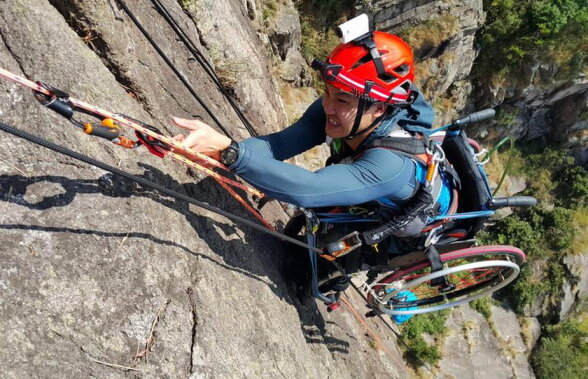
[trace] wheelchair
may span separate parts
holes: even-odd
[[[309,249],[311,292],[313,297],[325,303],[329,311],[338,309],[341,292],[351,275],[363,276],[363,282],[359,287],[365,298],[372,314],[388,314],[392,316],[412,315],[436,311],[460,305],[487,295],[506,286],[516,278],[525,259],[525,253],[516,247],[499,245],[477,246],[476,233],[483,229],[489,218],[501,207],[534,206],[537,200],[527,196],[497,198],[493,196],[484,168],[485,161],[480,158],[487,152],[481,149],[477,142],[468,138],[463,128],[467,124],[493,116],[494,111],[490,109],[475,113],[434,130],[418,130],[440,144],[447,160],[459,177],[460,187],[453,189],[451,204],[446,214],[429,218],[427,225],[418,235],[394,238],[394,247],[376,251],[362,243],[358,231],[376,225],[378,221],[368,212],[349,212],[302,209],[286,226],[285,233],[294,236],[304,229],[304,235],[309,246],[322,249],[325,253],[319,254]],[[320,244],[325,237],[336,243],[336,252]],[[334,229],[345,235],[338,239],[328,236]]]

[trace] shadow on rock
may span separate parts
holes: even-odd
[[[305,307],[299,310],[299,315],[302,322],[301,328],[307,343],[312,344],[325,344],[328,350],[332,353],[348,354],[350,343],[344,340],[333,337],[327,330],[325,321],[315,304],[310,307]]]
[[[0,176],[0,193],[5,201],[36,210],[45,210],[56,207],[63,207],[71,204],[78,194],[100,194],[112,197],[121,197],[142,196],[176,211],[183,215],[201,239],[207,243],[211,250],[224,259],[224,264],[206,255],[192,251],[187,247],[172,241],[159,238],[149,233],[114,233],[95,230],[15,224],[0,225],[0,229],[15,230],[33,230],[57,233],[92,234],[103,237],[142,238],[157,244],[179,248],[186,253],[205,259],[225,269],[239,273],[265,284],[280,298],[285,300],[296,307],[302,324],[301,329],[307,342],[325,344],[331,352],[348,353],[349,342],[331,337],[326,329],[325,322],[314,301],[309,304],[301,304],[287,287],[288,278],[284,279],[284,274],[280,268],[283,264],[284,250],[281,243],[268,243],[268,237],[259,230],[246,229],[245,237],[227,238],[238,235],[238,228],[228,223],[218,222],[208,217],[195,214],[190,210],[189,203],[161,194],[154,190],[146,188],[124,178],[108,173],[97,179],[72,179],[62,176],[53,176],[49,175],[30,177],[18,175],[8,175]],[[140,177],[204,202],[217,205],[221,208],[241,217],[257,222],[241,205],[212,179],[208,177],[196,183],[181,184],[172,177],[149,165],[138,163],[146,170]],[[30,186],[38,183],[55,183],[63,189],[59,193],[31,190]],[[270,284],[260,276],[266,277],[275,285]]]

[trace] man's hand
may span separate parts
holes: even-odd
[[[174,124],[182,128],[190,131],[188,135],[180,134],[173,137],[176,141],[181,142],[185,147],[206,155],[218,160],[220,157],[220,152],[228,147],[231,142],[230,138],[216,131],[206,123],[198,120],[188,120],[176,117],[173,117]]]

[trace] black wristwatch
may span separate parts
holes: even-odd
[[[233,141],[231,141],[230,145],[226,148],[220,152],[220,162],[226,166],[230,166],[236,162],[239,156],[239,146],[237,142]]]

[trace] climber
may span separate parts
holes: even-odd
[[[377,211],[383,222],[395,216],[403,227],[393,230],[393,234],[402,236],[418,233],[426,223],[425,209],[442,214],[447,211],[450,196],[449,183],[442,175],[438,175],[434,191],[421,196],[427,169],[426,162],[417,156],[385,141],[422,140],[418,133],[410,132],[410,127],[431,129],[433,121],[433,110],[414,83],[414,58],[411,48],[399,37],[383,32],[376,31],[366,33],[346,43],[339,44],[323,62],[315,60],[311,66],[319,71],[324,82],[324,92],[321,98],[312,103],[302,117],[286,129],[269,135],[250,138],[237,142],[216,131],[202,121],[172,118],[176,125],[189,131],[189,135],[179,134],[174,138],[190,148],[219,160],[242,178],[272,198],[306,208],[361,205],[371,204],[385,211]],[[283,161],[325,142],[330,145],[331,154],[326,167],[313,172]],[[404,211],[397,211],[407,204]],[[295,234],[297,230],[285,232]]]

